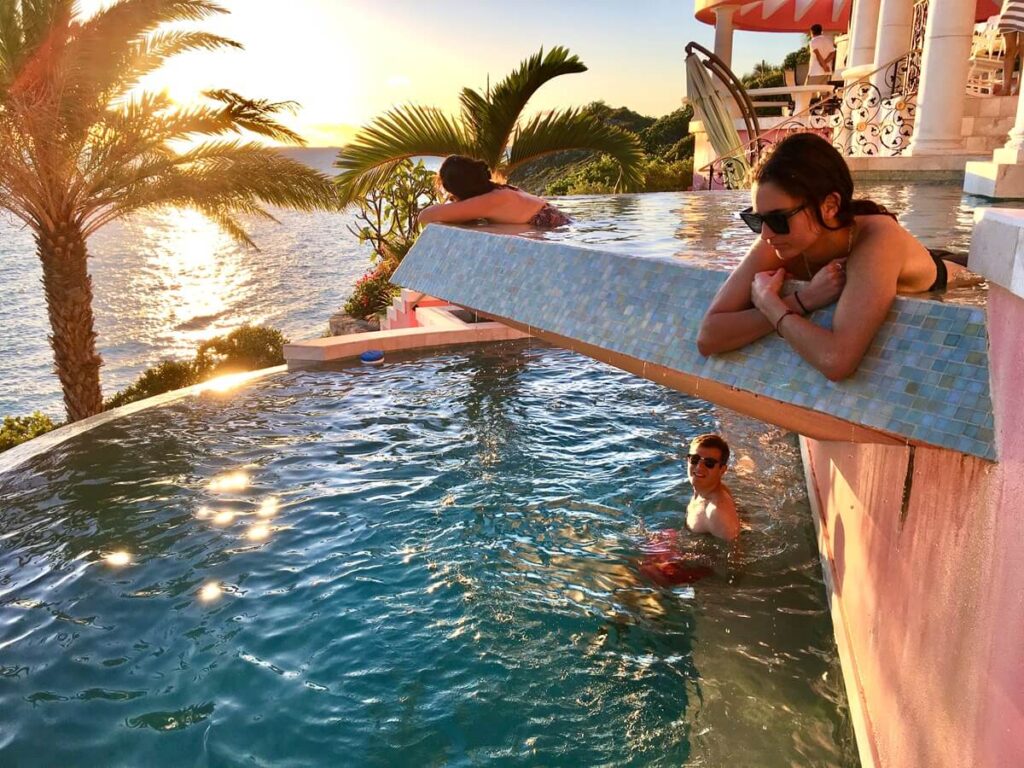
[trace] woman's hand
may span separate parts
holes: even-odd
[[[847,259],[844,257],[830,262],[814,274],[809,284],[799,290],[801,304],[811,311],[827,306],[838,300],[846,283],[846,273],[845,266]]]
[[[771,271],[759,272],[755,274],[751,286],[751,300],[755,307],[772,323],[784,312],[788,309],[781,298],[780,294],[786,274],[785,269],[780,268]]]

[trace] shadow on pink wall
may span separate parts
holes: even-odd
[[[890,768],[947,767],[998,768],[1024,765],[1024,552],[1024,418],[1018,382],[1024,377],[1024,301],[993,285],[988,309],[992,390],[999,460],[998,464],[946,450],[803,440],[812,495],[819,519],[819,543],[832,589],[833,618],[852,709],[861,704],[858,740],[864,764]]]

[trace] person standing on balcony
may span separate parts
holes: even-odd
[[[810,85],[823,84],[828,81],[834,66],[836,49],[832,37],[824,35],[821,25],[815,24],[810,29],[811,38],[809,44],[810,58],[806,84]],[[1020,2],[1024,5],[1024,0],[1007,0],[1007,2]]]
[[[1003,63],[1001,95],[1012,95],[1019,92],[1019,82],[1015,85],[1013,79],[1013,74],[1017,60],[1021,53],[1022,33],[1024,33],[1024,0],[1004,0],[999,18],[998,28],[1005,41],[1005,51]]]

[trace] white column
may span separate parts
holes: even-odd
[[[973,31],[975,4],[961,0],[931,0],[926,27],[914,135],[907,154],[924,155],[963,151],[962,123]]]
[[[732,64],[733,33],[734,29],[733,22],[734,6],[720,6],[714,9],[715,17],[716,15],[715,32],[714,52],[731,70]]]
[[[873,63],[873,68],[876,70],[909,51],[911,43],[913,16],[913,0],[881,0],[877,24],[876,42]],[[884,98],[892,95],[890,86],[886,81],[886,73],[884,69],[872,76],[871,81],[879,90]]]
[[[878,24],[880,0],[854,0],[851,18],[851,30],[847,68],[853,68],[873,63],[874,59],[876,33]]]
[[[995,150],[993,154],[993,162],[1004,164],[1024,164],[1024,98],[1018,97],[1015,123],[1008,136],[1008,140],[1004,146]]]

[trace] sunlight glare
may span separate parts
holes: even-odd
[[[270,534],[270,529],[268,525],[260,523],[250,526],[247,532],[247,538],[254,541],[261,541],[267,539]]]
[[[201,384],[198,388],[198,393],[211,392],[223,393],[229,391],[250,377],[247,372],[227,374],[215,378]]]
[[[235,519],[235,513],[229,510],[225,510],[216,514],[213,519],[214,524],[222,526],[230,524]]]
[[[279,500],[275,497],[268,497],[262,501],[257,510],[257,515],[261,517],[267,518],[275,516],[277,514],[279,507]]]
[[[199,593],[199,598],[204,602],[209,602],[215,600],[221,596],[223,592],[222,586],[215,582],[209,582],[202,587]]]
[[[209,490],[214,493],[236,492],[241,491],[247,488],[249,484],[249,479],[247,474],[243,471],[236,471],[214,478],[209,485]]]
[[[127,551],[119,550],[106,555],[105,560],[109,565],[118,567],[130,564],[131,560],[131,555]]]

